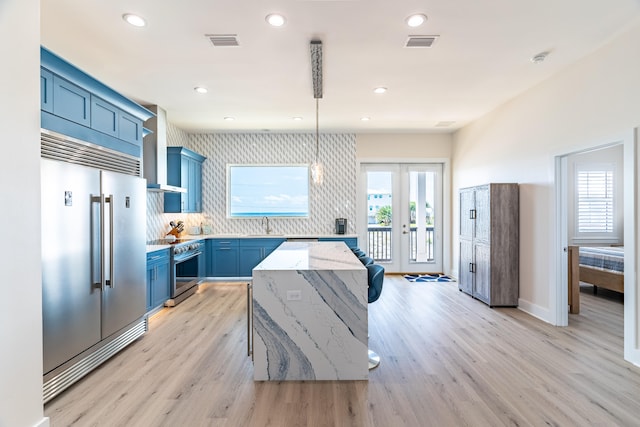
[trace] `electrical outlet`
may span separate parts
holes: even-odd
[[[288,290],[286,296],[287,294],[287,300],[290,301],[299,301],[302,299],[301,290]]]

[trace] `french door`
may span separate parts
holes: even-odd
[[[396,164],[368,163],[361,166],[361,197],[366,198],[366,203],[361,203],[360,224],[365,224],[359,227],[359,246],[378,263],[383,264],[388,272],[442,272],[442,164]]]

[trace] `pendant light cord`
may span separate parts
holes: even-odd
[[[316,99],[316,145],[315,160],[316,164],[318,162],[319,144],[319,114],[318,109],[319,101],[317,97]]]

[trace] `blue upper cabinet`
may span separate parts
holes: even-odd
[[[41,68],[41,110],[48,112],[53,112],[53,74],[49,71]]]
[[[165,193],[164,200],[164,213],[198,213],[202,212],[202,165],[206,157],[184,147],[167,147],[167,184],[184,188],[186,188],[186,193]]]
[[[152,112],[118,93],[41,46],[41,127],[88,142],[138,157],[142,157],[143,122],[153,116]]]
[[[119,137],[119,112],[116,107],[96,96],[91,96],[91,128],[114,137]]]

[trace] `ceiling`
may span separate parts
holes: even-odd
[[[278,0],[274,1],[254,0],[41,0],[41,43],[46,47],[109,86],[143,104],[156,104],[167,110],[169,122],[189,132],[307,132],[315,130],[315,100],[313,95],[309,42],[314,39],[323,41],[323,98],[319,100],[319,122],[320,132],[451,132],[475,120],[572,63],[584,57],[636,22],[640,11],[639,0],[482,0]],[[236,34],[239,47],[214,47],[205,34]],[[439,35],[431,48],[405,48],[409,35]],[[147,20],[145,28],[132,27],[121,18],[124,13],[137,13]],[[417,29],[408,27],[404,19],[416,12],[426,14],[428,21]],[[275,11],[287,17],[284,27],[272,28],[264,18]],[[544,62],[532,63],[531,57],[542,52],[550,52]],[[389,89],[385,94],[372,93],[378,85]],[[195,86],[207,87],[208,94],[195,93]]]

